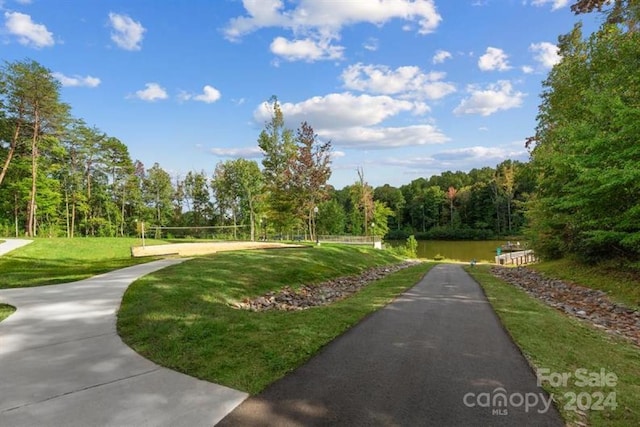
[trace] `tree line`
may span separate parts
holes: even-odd
[[[528,210],[530,234],[540,255],[549,259],[571,255],[589,262],[611,259],[636,264],[640,257],[640,121],[640,3],[636,0],[597,1],[582,0],[572,7],[577,14],[599,10],[605,18],[600,28],[592,34],[584,36],[580,23],[559,39],[559,50],[562,60],[553,68],[545,82],[535,136],[528,141],[532,148],[531,163],[537,178],[537,188]]]

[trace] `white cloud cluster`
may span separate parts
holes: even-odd
[[[390,148],[446,142],[448,138],[435,126],[428,124],[403,127],[384,127],[381,122],[406,112],[417,114],[425,112],[425,106],[419,102],[397,99],[384,95],[373,96],[364,94],[356,95],[345,93],[335,93],[311,98],[299,103],[282,103],[281,109],[289,127],[296,128],[303,120],[312,123],[316,132],[321,138],[330,139],[337,145],[377,148]],[[271,105],[264,103],[254,111],[254,118],[259,123],[264,123],[271,119]]]
[[[524,149],[524,142],[521,141],[516,144],[510,144],[506,146],[486,147],[488,146],[474,146],[450,149],[439,151],[427,156],[423,156],[396,158],[388,158],[379,162],[383,166],[399,167],[407,171],[411,174],[416,173],[422,176],[427,176],[431,174],[439,174],[443,169],[469,170],[475,168],[481,168],[491,164],[496,164],[508,159],[515,160],[526,161],[529,155],[526,149]]]
[[[565,7],[569,4],[569,0],[531,0],[531,4],[535,6],[543,6],[550,3],[552,4],[552,10],[557,10]]]
[[[494,146],[496,147],[476,146],[445,150],[433,155],[434,159],[441,161],[459,161],[464,162],[468,160],[474,161],[482,165],[486,165],[494,162],[498,163],[504,160],[511,159],[519,159],[528,156],[528,152],[524,148],[524,141],[519,150],[509,149],[504,147]]]
[[[374,38],[369,38],[364,44],[363,42],[363,48],[369,51],[377,51],[379,46],[379,42],[378,39]]]
[[[463,99],[459,105],[454,109],[454,113],[459,115],[464,114],[479,114],[483,116],[488,116],[502,110],[507,110],[521,106],[521,105],[526,94],[514,90],[512,86],[511,82],[503,80],[489,85],[484,89],[474,85],[469,86],[467,90],[471,95],[467,98]]]
[[[210,148],[210,153],[218,157],[231,158],[241,158],[252,159],[259,158],[263,156],[262,150],[259,147],[255,146],[254,147],[236,148]]]
[[[33,22],[30,15],[17,12],[4,12],[5,22],[5,28],[8,33],[17,37],[20,44],[37,48],[52,46],[55,44],[52,32],[48,31],[45,25]]]
[[[154,101],[167,99],[168,97],[166,90],[157,83],[145,83],[145,89],[136,91],[134,97],[145,101],[154,102]]]
[[[452,55],[450,52],[443,50],[437,50],[432,59],[433,64],[439,64],[444,62],[448,59],[452,59]]]
[[[202,94],[194,94],[186,92],[181,92],[179,95],[179,99],[182,101],[187,101],[191,100],[203,102],[209,104],[215,102],[221,98],[221,94],[219,90],[214,87],[209,85],[204,85]]]
[[[109,21],[112,28],[111,39],[119,47],[126,50],[135,51],[140,50],[144,33],[146,30],[140,22],[136,22],[130,16],[114,13],[109,13]]]
[[[546,42],[542,42],[538,43],[532,43],[528,49],[535,54],[533,58],[545,68],[550,69],[562,59],[558,52],[558,47],[552,43]]]
[[[340,46],[332,45],[329,40],[314,40],[309,38],[296,40],[291,41],[283,37],[276,37],[272,42],[270,46],[271,52],[284,58],[289,61],[296,61],[300,60],[308,62],[312,62],[320,60],[328,60],[341,59],[343,56],[344,47]]]
[[[358,63],[345,69],[341,75],[344,85],[347,89],[371,92],[386,95],[399,95],[405,98],[422,99],[439,99],[456,91],[455,86],[451,83],[443,81],[446,76],[445,72],[436,72],[424,73],[418,66],[405,66],[399,67],[394,70],[384,65],[366,65]]]
[[[508,61],[508,55],[501,49],[493,47],[489,47],[486,49],[486,53],[479,58],[478,63],[480,70],[485,71],[505,71],[510,69]]]
[[[294,6],[287,8],[284,0],[243,0],[243,5],[248,15],[231,19],[224,31],[228,40],[237,40],[250,33],[266,27],[277,27],[292,31],[294,35],[293,40],[278,36],[271,44],[271,50],[274,54],[282,56],[289,60],[301,60],[308,61],[341,59],[343,55],[344,47],[332,43],[340,38],[340,32],[344,26],[360,23],[369,23],[380,26],[393,19],[400,19],[411,22],[417,22],[419,34],[433,33],[442,19],[435,7],[434,0],[391,0],[331,2],[312,0],[298,0],[291,2]]]
[[[88,87],[93,88],[99,86],[101,82],[100,78],[94,77],[89,75],[84,77],[79,75],[69,76],[64,75],[63,73],[56,72],[51,75],[57,80],[65,87]]]

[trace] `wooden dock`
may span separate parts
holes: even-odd
[[[532,263],[537,261],[537,259],[533,251],[534,250],[524,250],[520,251],[516,251],[504,253],[500,255],[495,256],[495,260],[496,264],[505,265],[520,265]]]

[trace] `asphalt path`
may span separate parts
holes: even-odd
[[[420,283],[383,309],[373,314],[330,344],[306,364],[270,386],[262,393],[246,400],[220,422],[219,426],[505,426],[563,426],[563,421],[547,395],[538,387],[535,374],[503,328],[478,284],[458,265],[440,265],[433,268]]]
[[[126,268],[74,283],[38,287],[0,290],[0,301],[17,307],[17,311],[0,323],[0,427],[27,426],[78,427],[95,426],[212,426],[248,396],[244,393],[187,376],[161,367],[140,356],[122,342],[116,331],[116,312],[128,285],[141,276],[184,260],[167,259]]]

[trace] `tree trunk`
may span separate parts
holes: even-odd
[[[125,204],[126,196],[126,185],[127,184],[123,185],[122,199],[121,210],[121,216],[120,233],[121,237],[124,237],[124,232],[125,214],[125,210],[126,202]]]
[[[65,182],[65,214],[66,230],[67,238],[71,238],[70,225],[70,217],[69,202],[69,198],[68,189]]]
[[[249,191],[249,198],[248,198],[250,213],[250,237],[251,241],[255,241],[255,216],[253,208],[253,202],[251,197],[251,193]]]
[[[37,106],[36,107],[34,115],[33,135],[31,145],[32,168],[31,173],[32,182],[30,198],[28,207],[27,230],[27,237],[35,237],[36,233],[35,231],[36,225],[35,221],[37,205],[36,204],[37,178],[37,164],[38,152],[37,141],[39,129],[39,118]]]
[[[71,216],[71,220],[70,237],[73,238],[75,233],[75,229],[76,211],[76,205],[75,194],[72,201],[71,209],[72,207]]]
[[[18,197],[18,193],[14,193],[14,212],[15,232],[15,237],[18,238],[19,236],[19,218],[18,220],[19,214]]]
[[[10,148],[6,158],[3,167],[1,172],[0,170],[0,185],[2,184],[10,163],[14,155],[21,128],[21,121],[17,122],[15,131],[10,144]]]

